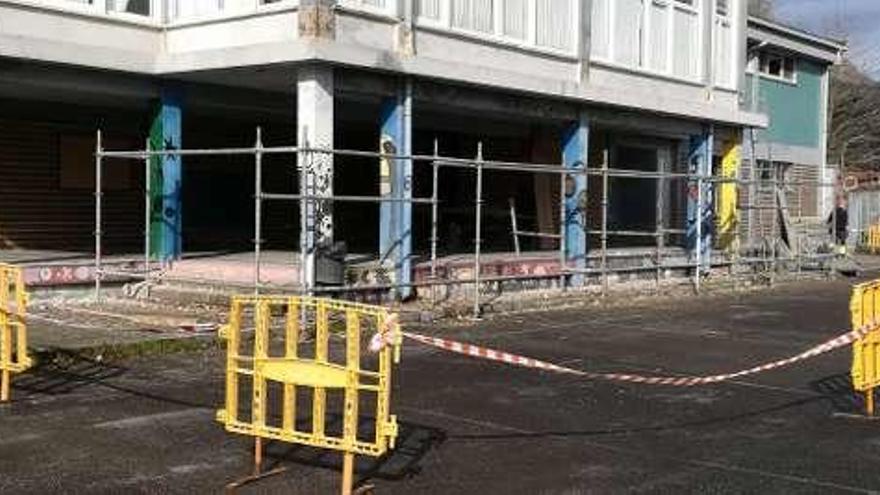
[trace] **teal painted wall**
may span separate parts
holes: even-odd
[[[796,69],[797,73],[797,84],[762,77],[759,82],[760,106],[762,110],[767,111],[770,119],[770,125],[768,129],[759,133],[760,139],[782,144],[818,148],[820,140],[822,97],[822,79],[825,69],[820,65],[804,60],[798,60]],[[747,76],[746,86],[747,90],[752,88],[751,76]]]

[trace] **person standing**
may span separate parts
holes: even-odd
[[[836,245],[841,246],[845,246],[848,238],[848,216],[847,203],[845,199],[842,198],[838,200],[837,206],[831,214],[827,222],[829,225],[829,232],[832,236]]]

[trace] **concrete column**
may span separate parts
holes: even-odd
[[[697,248],[699,247],[701,264],[704,270],[708,270],[710,263],[711,250],[714,226],[714,200],[713,196],[714,188],[711,182],[705,181],[700,181],[701,189],[697,188],[698,180],[689,180],[686,225],[686,244],[692,260],[697,259]],[[714,141],[714,132],[712,126],[706,126],[701,134],[691,136],[689,143],[688,166],[688,174],[698,174],[705,177],[712,175],[712,161]]]
[[[411,282],[412,221],[412,204],[404,201],[412,198],[412,160],[384,158],[380,162],[380,195],[396,201],[382,203],[380,207],[380,219],[379,232],[380,242],[379,251],[380,263],[388,272],[388,281],[398,285],[397,290],[398,297],[405,299],[412,294],[411,288],[405,285]],[[400,87],[397,95],[385,99],[382,103],[380,117],[380,151],[389,155],[412,155],[412,83],[408,81]]]
[[[400,19],[396,28],[396,44],[398,53],[405,56],[411,56],[415,55],[415,35],[416,31],[415,26],[416,9],[415,0],[399,0],[399,13]]]
[[[578,0],[577,4],[579,13],[578,34],[578,41],[577,45],[579,64],[579,82],[583,84],[588,82],[589,78],[591,43],[592,9],[592,0]]]
[[[569,267],[580,269],[586,268],[587,242],[586,230],[587,226],[586,210],[587,206],[587,181],[586,176],[582,171],[587,165],[588,161],[589,139],[589,121],[585,112],[581,112],[578,121],[571,123],[564,132],[562,138],[563,164],[568,169],[576,169],[578,171],[564,176],[565,184],[565,246],[566,260]],[[584,277],[579,275],[572,278],[572,285],[578,286],[583,284]]]
[[[164,156],[151,159],[151,230],[150,249],[153,256],[162,261],[179,259],[182,253],[182,173],[181,169],[182,161],[179,156]],[[150,132],[150,144],[152,150],[171,150],[180,149],[182,145],[182,93],[178,88],[164,87],[160,92],[160,98],[153,119]]]
[[[715,39],[715,0],[702,0],[702,4],[703,50],[703,79],[705,86],[707,97],[710,101],[713,97],[714,79],[715,44],[718,42]]]
[[[319,65],[308,65],[297,70],[297,121],[298,143],[299,147],[329,149],[334,148],[334,75],[332,67]],[[305,254],[307,267],[306,274],[306,282],[310,287],[314,282],[314,265],[316,250],[322,248],[329,248],[333,242],[333,228],[332,203],[323,201],[305,201],[304,215],[305,219],[305,229],[301,248]],[[333,196],[334,159],[332,155],[323,153],[303,153],[298,156],[302,173],[302,186],[306,195],[315,196]]]
[[[299,0],[298,23],[298,32],[300,38],[314,38],[335,39],[336,23],[335,9],[337,2],[336,0]]]

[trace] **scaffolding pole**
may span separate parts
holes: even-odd
[[[263,239],[262,238],[262,204],[263,200],[262,183],[263,164],[262,159],[263,155],[262,129],[257,126],[256,133],[256,138],[254,158],[255,168],[254,201],[255,212],[254,217],[254,265],[253,269],[254,285],[254,293],[258,296],[260,292],[261,276],[261,259]]]
[[[102,131],[98,130],[96,136],[95,159],[95,226],[94,230],[95,248],[95,257],[94,294],[96,302],[101,302],[102,255],[102,181],[102,160],[103,156],[102,151]]]
[[[144,160],[145,191],[144,206],[145,209],[144,218],[145,223],[144,228],[144,265],[143,269],[147,281],[148,280],[151,262],[152,210],[152,187],[151,182],[152,178],[151,167],[151,159],[148,155]],[[145,141],[145,148],[148,152],[151,148],[149,137]]]
[[[601,262],[602,294],[603,299],[607,298],[609,286],[608,273],[608,217],[609,195],[609,168],[610,152],[606,141],[603,151],[602,176],[602,194],[601,207],[602,211],[601,226]]]
[[[565,273],[567,262],[566,256],[567,232],[566,203],[565,199],[566,187],[566,181],[571,176],[567,174],[560,176],[559,199],[559,227],[560,231],[559,238],[559,260],[560,270],[559,287],[561,291],[566,291],[566,273]],[[560,165],[564,169],[566,168],[565,164],[563,159]]]
[[[437,251],[439,238],[438,235],[438,230],[439,182],[439,166],[437,160],[439,157],[439,142],[435,137],[433,145],[433,152],[434,160],[432,163],[432,187],[431,226],[431,281],[437,281]],[[432,308],[436,307],[437,299],[436,290],[436,286],[431,286],[432,298]]]
[[[476,161],[476,180],[475,193],[476,193],[475,214],[474,281],[473,312],[473,318],[478,319],[481,315],[480,293],[481,263],[480,261],[482,240],[482,216],[483,194],[483,145],[480,141],[478,145]]]

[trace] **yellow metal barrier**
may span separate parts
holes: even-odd
[[[873,254],[880,253],[880,224],[876,225],[873,225],[869,227],[865,236],[867,251]]]
[[[9,401],[11,374],[23,372],[32,366],[32,362],[27,353],[27,340],[26,311],[28,299],[22,270],[15,266],[0,264],[0,402]]]
[[[870,332],[864,337],[853,343],[853,360],[851,372],[854,390],[865,393],[867,414],[872,416],[874,412],[874,402],[873,391],[880,383],[880,280],[854,286],[852,294],[851,305],[852,324],[854,329],[870,327]]]
[[[393,447],[398,431],[396,417],[390,414],[390,394],[392,363],[399,360],[400,336],[397,319],[383,308],[332,300],[303,297],[242,296],[232,298],[228,324],[219,331],[227,346],[226,391],[225,408],[216,415],[227,431],[255,437],[255,477],[261,477],[262,438],[339,451],[344,454],[342,494],[352,493],[354,455],[381,456]],[[386,344],[372,359],[362,353],[362,339],[378,334]],[[299,342],[314,337],[314,351],[304,356]],[[298,417],[297,413],[310,403],[310,417]],[[337,340],[343,343],[339,351],[333,352],[331,344]],[[363,419],[358,412],[362,408],[371,409]],[[338,411],[329,406],[337,398]],[[253,327],[253,335],[242,332]],[[241,382],[250,383],[251,387],[243,387]]]

